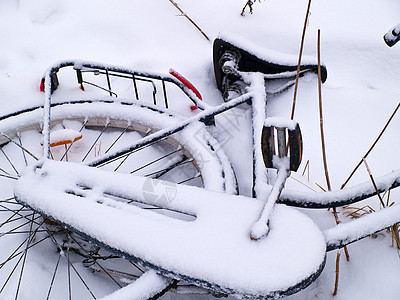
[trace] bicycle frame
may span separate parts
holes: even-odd
[[[198,99],[192,91],[179,81],[170,76],[140,72],[119,67],[109,66],[97,63],[77,61],[66,61],[57,64],[48,69],[42,83],[45,93],[45,105],[44,128],[43,132],[45,141],[49,141],[50,136],[49,125],[52,94],[57,88],[59,84],[57,73],[61,68],[69,67],[73,67],[77,74],[78,82],[82,90],[84,83],[89,84],[83,78],[84,72],[91,72],[105,75],[107,79],[108,88],[100,88],[114,98],[117,94],[111,89],[110,76],[115,76],[132,80],[135,86],[135,80],[144,80],[150,82],[157,80],[162,81],[163,91],[163,102],[168,109],[165,82],[169,82],[174,84],[179,87],[196,106],[203,111],[194,116],[183,121],[175,126],[158,131],[131,145],[87,163],[90,166],[97,166],[122,156],[141,147],[151,144],[155,141],[178,132],[190,124],[199,121],[209,125],[214,123],[214,117],[228,110],[245,103],[252,103],[252,111],[265,111],[265,94],[259,95],[255,92],[250,90],[239,97],[233,100],[215,107],[211,107]],[[258,150],[253,150],[254,174],[263,174],[263,168],[262,156]],[[266,114],[260,113],[253,120],[253,128],[261,128]],[[257,85],[264,85],[264,80],[272,79],[269,75],[259,77],[259,83],[253,83],[253,86]],[[44,157],[50,158],[50,151],[49,142],[44,144]],[[294,73],[284,73],[273,76],[273,78],[284,78],[293,77]],[[253,143],[261,139],[261,131],[253,132]],[[253,193],[255,197],[256,178],[261,178],[261,176],[254,175]],[[136,85],[135,88],[135,99],[138,100],[138,93]],[[256,107],[253,100],[258,97],[257,105]],[[156,104],[155,92],[153,93],[154,104]]]
[[[154,74],[146,72],[140,72],[120,67],[116,67],[92,62],[70,61],[61,62],[49,68],[42,82],[46,82],[45,97],[45,120],[49,120],[50,116],[50,108],[52,94],[58,86],[57,72],[63,67],[73,67],[77,73],[78,83],[82,87],[85,82],[83,78],[84,72],[92,72],[105,75],[107,79],[108,89],[103,89],[111,96],[117,95],[111,88],[109,76],[116,76],[134,81],[142,79],[147,81],[158,80],[162,82],[163,90],[163,102],[168,108],[167,101],[165,82],[169,82],[179,87],[195,105],[203,111],[194,116],[186,119],[176,125],[151,134],[133,144],[98,158],[86,164],[90,166],[98,166],[122,156],[141,147],[148,145],[156,141],[179,131],[194,122],[202,122],[208,125],[214,124],[214,117],[244,103],[250,103],[253,114],[252,122],[253,134],[253,145],[256,145],[261,138],[263,125],[265,118],[265,113],[267,94],[259,91],[266,91],[259,87],[269,80],[286,78],[287,79],[293,78],[296,66],[287,66],[283,68],[283,73],[278,72],[279,65],[275,64],[266,66],[263,70],[271,70],[272,74],[265,74],[250,78],[249,73],[230,68],[225,68],[227,73],[224,78],[223,64],[238,66],[238,59],[235,55],[258,62],[243,67],[248,70],[255,65],[260,65],[260,60],[244,51],[232,55],[232,45],[222,40],[216,40],[214,51],[222,62],[214,61],[215,70],[218,86],[225,96],[232,87],[229,83],[244,77],[249,81],[247,90],[243,89],[239,92],[239,96],[215,107],[211,107],[201,100],[186,86],[174,77],[160,74]],[[357,202],[375,195],[380,192],[400,186],[400,176],[397,171],[377,180],[377,190],[367,184],[362,184],[352,189],[352,193],[340,191],[322,192],[316,195],[307,193],[303,194],[286,190],[280,196],[279,203],[302,207],[317,208],[337,207]],[[253,197],[259,196],[264,199],[271,189],[265,189],[265,185],[269,184],[265,178],[263,153],[261,147],[253,146]],[[301,68],[301,74],[307,71],[316,72],[316,66],[306,65]],[[283,88],[272,92],[272,94],[279,93],[293,85],[294,81],[285,84]],[[46,126],[49,122],[45,121],[45,141],[50,137]],[[327,69],[323,67],[323,79],[326,80]],[[49,148],[44,147],[45,156],[48,157]],[[138,91],[135,87],[135,99],[138,100]],[[231,55],[227,58],[224,54],[228,51]],[[257,116],[253,115],[257,110]]]
[[[200,211],[199,218],[204,217],[202,213],[206,205],[201,203],[199,196],[189,201],[194,207],[186,206],[184,202],[188,195],[198,195],[214,198],[227,214],[225,232],[229,230],[230,215],[235,216],[234,209],[229,209],[231,200],[244,209],[247,202],[250,211],[244,219],[242,231],[248,231],[249,219],[254,223],[253,217],[259,215],[261,210],[269,205],[261,223],[262,226],[268,225],[270,212],[276,201],[290,205],[308,207],[331,207],[356,202],[374,195],[379,191],[386,190],[400,186],[400,170],[385,176],[378,181],[376,190],[366,185],[361,185],[352,189],[313,196],[283,190],[283,185],[291,170],[296,170],[301,160],[301,139],[299,125],[293,121],[284,121],[266,117],[267,91],[265,85],[266,81],[276,79],[290,79],[296,75],[295,66],[286,67],[281,73],[275,69],[278,65],[273,66],[273,72],[269,74],[257,73],[252,64],[246,65],[240,70],[240,59],[244,57],[259,63],[251,54],[223,41],[218,41],[216,45],[217,61],[216,74],[218,86],[223,92],[227,102],[214,107],[201,102],[196,93],[190,88],[173,77],[166,75],[153,74],[100,64],[77,61],[62,62],[50,68],[41,82],[45,92],[44,147],[44,162],[27,169],[27,176],[20,179],[16,191],[16,197],[19,201],[44,215],[47,213],[36,206],[41,199],[32,195],[32,202],[23,202],[29,197],[23,187],[27,182],[38,189],[52,182],[52,178],[63,179],[63,174],[50,159],[50,127],[52,96],[59,84],[57,74],[60,69],[66,67],[73,67],[77,74],[78,82],[81,88],[90,83],[84,80],[84,73],[88,72],[106,76],[107,88],[99,87],[114,99],[118,94],[111,88],[110,77],[115,76],[133,81],[136,101],[139,95],[134,81],[141,80],[153,86],[153,104],[157,104],[156,97],[157,90],[153,82],[157,80],[161,81],[164,100],[163,104],[168,107],[167,95],[165,82],[169,82],[179,87],[202,112],[181,121],[174,125],[150,134],[130,145],[90,161],[84,166],[63,164],[75,177],[68,179],[58,195],[55,205],[64,206],[67,211],[69,204],[64,202],[67,198],[78,203],[73,197],[83,193],[85,197],[100,190],[113,196],[139,202],[146,202],[135,187],[140,186],[144,179],[140,177],[134,179],[133,187],[125,188],[121,182],[125,181],[126,175],[117,175],[109,182],[104,182],[100,179],[102,172],[89,167],[99,166],[122,156],[132,151],[178,132],[193,123],[202,122],[211,126],[214,122],[214,117],[244,103],[250,104],[252,112],[253,174],[253,196],[266,202],[252,201],[245,197],[214,193],[189,187],[179,186],[179,191],[184,196],[162,207],[195,215]],[[270,298],[293,293],[303,288],[312,282],[322,270],[325,262],[325,250],[330,251],[362,238],[398,221],[399,206],[395,206],[373,216],[369,216],[357,223],[327,230],[323,237],[313,225],[305,228],[318,237],[315,247],[322,251],[315,254],[319,257],[312,271],[308,270],[301,281],[286,288],[266,295]],[[203,279],[179,274],[155,262],[149,262],[145,260],[93,237],[108,228],[101,228],[93,234],[69,225],[68,221],[54,220],[111,250],[120,255],[126,256],[170,278],[195,282],[204,287],[213,289],[223,293],[237,293],[237,291]],[[282,159],[287,157],[285,130],[289,128],[289,138],[290,150],[295,149],[290,157],[292,161],[280,169],[270,158],[275,155],[273,132],[274,127],[278,132],[278,140],[280,144],[278,156]],[[272,186],[265,174],[265,167],[278,167],[278,178]],[[286,210],[282,204],[277,209],[279,217],[285,219],[284,215],[292,213],[291,209]],[[306,65],[300,70],[301,75],[308,71],[316,72],[314,66]],[[280,93],[292,85],[293,81],[270,93]],[[251,237],[264,243],[266,234],[262,233]],[[140,222],[152,223],[140,218],[137,224],[135,220],[130,223],[133,227],[138,226]],[[362,234],[353,234],[360,227],[366,228]],[[68,188],[72,187],[83,189],[77,192]],[[84,177],[89,173],[93,175],[87,181]],[[89,182],[87,186],[81,186],[82,181]],[[300,217],[301,222],[307,223],[306,218]],[[246,298],[255,296],[243,293]],[[244,85],[238,84],[237,81],[243,81]],[[375,221],[385,219],[385,223]],[[52,212],[47,217],[52,218]],[[180,240],[177,234],[176,241]],[[180,229],[176,227],[178,234]]]
[[[49,140],[50,136],[49,123],[51,112],[52,95],[59,85],[57,74],[60,69],[68,67],[73,67],[77,74],[78,83],[82,89],[83,84],[90,84],[84,80],[84,72],[91,72],[106,75],[108,87],[101,89],[114,98],[118,94],[111,89],[110,77],[115,76],[135,82],[134,80],[143,80],[148,82],[161,81],[163,89],[162,94],[162,103],[168,108],[167,92],[165,82],[171,83],[179,88],[188,98],[195,105],[201,110],[198,114],[184,120],[174,126],[157,131],[130,145],[86,163],[89,166],[98,166],[125,155],[130,152],[180,131],[187,126],[196,122],[202,122],[208,125],[214,124],[214,117],[244,103],[250,103],[253,113],[252,128],[256,129],[252,134],[252,145],[259,145],[264,125],[267,94],[259,92],[266,90],[262,87],[267,80],[282,79],[289,79],[295,76],[294,66],[288,67],[281,73],[276,72],[277,64],[274,65],[274,74],[266,74],[253,78],[249,78],[248,73],[244,72],[234,74],[236,81],[239,76],[247,76],[247,80],[252,81],[247,90],[242,90],[239,96],[217,106],[212,107],[199,99],[194,92],[174,77],[162,74],[135,71],[130,69],[91,62],[75,61],[70,60],[58,63],[48,69],[42,81],[45,94],[45,103],[44,128],[43,132],[44,140],[48,142],[44,144],[44,157],[49,158]],[[378,194],[376,190],[365,183],[353,188],[354,193],[345,193],[341,191],[322,192],[316,195],[307,193],[303,194],[284,190],[279,199],[280,203],[301,207],[322,208],[342,206],[363,200]],[[257,185],[259,196],[264,199],[271,189],[264,186],[270,184],[265,177],[265,164],[261,147],[253,146],[253,197],[257,196]],[[400,186],[400,176],[397,171],[377,180],[378,193]],[[222,85],[223,78],[222,65],[215,70],[221,83],[217,85],[227,94],[229,87],[226,79]],[[272,92],[272,94],[280,93],[294,84],[293,80],[282,88]],[[302,70],[302,74],[307,71],[315,72],[316,68],[306,64]],[[219,41],[215,44],[219,47],[227,47],[227,43]],[[135,88],[134,100],[139,101],[139,91]],[[231,79],[233,73],[229,73],[227,79]],[[324,77],[326,80],[326,69],[324,68]],[[242,52],[242,57],[247,54]],[[257,116],[253,115],[256,110]],[[153,93],[155,102],[155,93]]]

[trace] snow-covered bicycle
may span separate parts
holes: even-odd
[[[221,37],[214,42],[214,68],[217,84],[226,102],[213,107],[201,101],[200,93],[185,79],[172,69],[170,76],[81,61],[65,61],[48,68],[40,88],[45,92],[45,104],[0,117],[1,156],[0,169],[2,197],[1,203],[1,236],[0,295],[5,298],[60,299],[63,292],[71,299],[95,298],[114,292],[107,299],[154,299],[171,289],[183,293],[210,293],[216,296],[230,295],[247,299],[275,298],[295,293],[312,283],[324,268],[326,252],[343,246],[400,222],[400,208],[395,205],[351,222],[323,231],[307,216],[291,206],[318,208],[339,206],[355,202],[400,186],[400,171],[395,171],[376,180],[376,190],[369,182],[339,191],[311,194],[283,189],[286,178],[299,167],[302,155],[302,140],[299,126],[295,121],[265,116],[268,95],[282,93],[294,84],[297,73],[297,64],[287,56],[265,57],[253,49],[248,51],[241,41]],[[216,117],[241,105],[248,105],[251,111],[253,173],[252,198],[240,195],[233,169],[219,142],[210,132]],[[305,58],[299,72],[300,76],[317,73],[319,67]],[[173,111],[189,109],[180,99],[192,100],[192,112],[183,117]],[[328,75],[323,65],[319,70],[323,82]],[[69,85],[75,75],[79,84]],[[28,281],[39,277],[48,281]],[[142,99],[151,99],[151,104]]]

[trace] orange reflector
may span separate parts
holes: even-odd
[[[70,139],[66,140],[62,140],[51,143],[50,142],[50,147],[53,147],[63,145],[70,144],[79,140],[82,138],[82,135],[79,136],[72,140]]]
[[[83,135],[79,131],[71,129],[61,129],[59,130],[55,130],[50,133],[50,147],[53,147],[63,145],[71,144],[81,139]],[[43,145],[43,140],[41,143],[42,147]]]

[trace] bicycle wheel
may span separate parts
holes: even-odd
[[[22,206],[15,201],[13,193],[13,186],[25,166],[34,163],[42,157],[41,136],[43,107],[35,107],[0,118],[0,244],[0,299],[95,299],[105,295],[133,281],[144,272],[143,268],[94,245],[53,222]],[[143,175],[150,178],[143,187],[143,195],[159,201],[174,201],[174,185],[181,183],[199,186],[216,191],[234,193],[236,189],[234,174],[227,158],[213,138],[207,132],[203,123],[197,123],[189,126],[174,135],[165,137],[150,145],[135,150],[118,159],[109,162],[100,166],[111,171]],[[98,156],[128,144],[153,132],[177,122],[179,118],[164,110],[142,104],[104,101],[74,101],[76,102],[52,104],[51,134],[67,135],[72,133],[80,137],[68,142],[63,138],[51,148],[51,157],[58,160],[87,162]],[[152,210],[158,207],[145,207]]]

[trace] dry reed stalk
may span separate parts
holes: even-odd
[[[198,25],[184,12],[175,1],[171,0],[169,0],[178,10],[186,19],[190,21],[200,33],[209,41],[211,40],[209,38]]]
[[[385,131],[392,120],[396,113],[400,107],[400,101],[390,117],[386,123],[384,127],[374,142],[370,148],[356,166],[351,173],[344,183],[342,185],[339,189],[343,189],[348,182],[362,163],[364,159],[368,158],[367,157],[373,149]]]
[[[360,208],[358,207],[347,206],[343,208],[352,212],[346,212],[344,213],[346,217],[350,217],[354,219],[362,217],[362,216],[376,211],[371,207],[372,206],[366,205]]]
[[[241,12],[241,16],[245,16],[245,10],[248,5],[249,8],[249,13],[252,14],[253,14],[253,6],[254,2],[250,0],[248,0],[243,8]]]
[[[389,205],[390,191],[392,190],[388,190],[387,195],[388,193],[387,198],[386,205],[389,206],[391,205]],[[392,202],[391,204],[393,204]]]
[[[399,224],[393,224],[395,225],[391,226],[390,230],[392,234],[392,240],[393,240],[393,238],[396,243],[397,249],[399,249],[400,251],[400,243],[399,228]],[[393,245],[393,241],[392,242]]]
[[[324,169],[325,177],[328,191],[331,191],[331,186],[330,182],[328,169],[326,155],[326,151],[324,135],[323,119],[322,102],[322,91],[321,68],[321,62],[320,31],[318,28],[317,47],[318,71],[318,84],[319,106],[319,114],[321,142],[322,154]],[[333,295],[336,295],[337,293],[339,282],[339,269],[340,251],[337,252],[336,270],[335,283]],[[336,208],[333,208],[333,213],[337,226],[340,222]],[[344,250],[346,256],[346,260],[349,261],[349,254],[346,246],[345,245]]]
[[[337,294],[338,289],[339,275],[339,269],[340,255],[340,251],[337,251],[336,262],[335,280],[335,285],[334,289],[333,296],[336,296]]]
[[[367,163],[365,158],[361,159],[364,163],[372,183],[375,190],[382,206],[384,209],[386,206],[379,192],[375,182],[374,178],[370,169]],[[389,228],[392,234],[392,239],[394,239],[396,241],[397,249],[400,249],[400,240],[398,224],[395,224]],[[387,204],[389,201],[390,200],[387,200]]]
[[[310,12],[311,0],[309,0],[306,14],[303,29],[299,54],[298,61],[297,71],[295,84],[294,91],[293,101],[292,106],[291,117],[292,121],[294,118],[296,101],[298,85],[300,73],[301,60],[304,46],[304,44],[306,29],[308,23],[308,19]]]
[[[317,183],[314,184],[319,187],[323,192],[327,192],[327,190],[322,187],[322,186]]]
[[[309,183],[310,168],[310,162],[308,159],[307,162],[305,166],[302,174],[303,177],[307,169],[307,179]]]
[[[295,181],[304,186],[312,191],[316,193],[317,191],[312,188],[308,185],[299,180],[294,177],[290,176],[292,177],[288,177]]]
[[[318,28],[317,60],[318,58],[318,84],[319,106],[320,128],[321,143],[324,169],[324,170],[328,191],[331,191],[331,187],[328,170],[326,155],[325,141],[324,136],[323,118],[322,103],[322,93],[321,66],[321,61],[320,56],[321,58],[320,47],[320,31]]]
[[[362,160],[365,165],[366,168],[371,181],[379,199],[382,206],[384,208],[386,207],[385,203],[384,203],[382,198],[379,192],[374,179],[371,171],[369,167],[365,158],[362,159]]]

